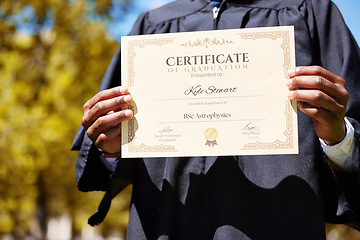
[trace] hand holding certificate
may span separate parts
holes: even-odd
[[[270,28],[243,29],[124,37],[122,41],[122,84],[128,87],[134,101],[130,107],[134,113],[134,118],[122,123],[122,157],[160,157],[265,154],[296,154],[298,150],[296,104],[288,100],[288,90],[286,83],[288,70],[295,66],[294,34],[292,27],[274,27]]]

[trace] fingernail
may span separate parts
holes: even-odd
[[[300,72],[301,68],[299,67],[295,67],[297,68],[290,68],[292,69],[288,70],[288,74],[291,75],[293,75],[299,72]]]
[[[125,110],[125,112],[124,113],[127,118],[131,118],[132,116],[133,115],[131,110]]]
[[[295,91],[289,91],[288,96],[288,98],[291,98],[294,92]]]
[[[292,84],[292,79],[288,79],[286,82],[287,86],[291,86]]]
[[[130,95],[128,95],[123,98],[123,99],[125,103],[130,103],[132,100],[132,96]]]
[[[120,89],[120,93],[122,94],[126,94],[128,92],[128,88],[126,87],[121,86]]]

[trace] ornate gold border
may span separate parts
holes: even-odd
[[[173,42],[174,38],[165,38],[163,39],[153,39],[137,40],[133,40],[128,42],[128,73],[129,71],[128,80],[128,86],[130,87],[134,85],[135,70],[134,69],[134,60],[136,56],[135,47],[139,47],[142,48],[149,45],[156,45],[160,46],[165,44],[169,44]],[[148,146],[143,143],[142,142],[139,146],[135,146],[135,139],[136,141],[135,132],[135,124],[136,118],[134,117],[128,121],[128,151],[131,152],[176,152],[175,146],[161,144],[157,146]],[[133,106],[129,106],[131,110],[134,110]]]
[[[243,150],[275,149],[282,149],[293,148],[293,127],[293,120],[292,107],[289,100],[286,103],[286,109],[284,113],[286,116],[286,127],[284,134],[286,138],[285,143],[278,139],[273,142],[264,143],[258,142],[245,144]],[[269,38],[275,41],[280,38],[284,39],[281,47],[284,51],[284,75],[287,80],[289,78],[287,73],[291,66],[290,41],[290,33],[287,31],[275,31],[273,32],[266,32],[250,33],[238,34],[244,39],[251,39],[255,40],[261,38]],[[128,86],[130,87],[134,85],[134,79],[135,75],[134,66],[134,60],[136,56],[135,47],[139,47],[142,48],[149,45],[160,45],[169,44],[173,42],[175,38],[166,38],[162,39],[155,39],[137,40],[129,41],[128,46],[128,62],[129,60],[128,69],[129,74],[128,77]],[[128,121],[128,148],[129,152],[176,152],[175,146],[168,145],[148,146],[143,143],[137,146],[136,147],[134,141],[136,140],[135,133],[135,122],[136,118],[135,117]],[[222,42],[213,41],[212,43],[207,40],[205,46],[212,45],[218,45],[229,44],[233,42],[224,41]],[[190,42],[182,45],[189,47],[200,46],[201,40],[197,43],[192,43]]]
[[[155,39],[137,40],[133,40],[128,42],[128,63],[129,61],[128,68],[129,76],[128,81],[128,85],[129,87],[133,86],[134,82],[135,71],[134,68],[134,60],[136,56],[135,47],[137,47],[144,48],[145,46],[152,45],[157,45],[159,46],[172,43],[175,38],[165,38],[163,39]]]
[[[284,113],[286,116],[286,128],[284,134],[286,138],[285,143],[278,139],[273,142],[269,142],[265,143],[258,142],[245,144],[243,150],[248,150],[271,149],[284,149],[293,148],[293,134],[294,136],[293,129],[294,129],[293,122],[292,105],[291,107],[290,101],[286,101],[286,109]],[[252,33],[238,34],[244,39],[249,39],[256,40],[262,38],[269,38],[275,41],[280,38],[282,38],[283,42],[280,46],[284,51],[284,66],[283,64],[284,72],[285,79],[289,79],[288,72],[291,66],[290,40],[290,31],[274,31],[272,32],[264,32]]]

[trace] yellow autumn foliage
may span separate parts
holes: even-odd
[[[72,141],[81,121],[83,104],[97,92],[100,82],[111,59],[118,46],[116,41],[108,38],[105,24],[101,21],[92,20],[86,17],[89,12],[89,3],[97,6],[91,10],[106,18],[112,2],[108,0],[95,0],[91,1],[81,0],[68,1],[64,0],[2,0],[0,4],[0,155],[0,237],[8,235],[20,240],[32,234],[35,228],[40,228],[44,237],[47,222],[51,218],[66,214],[72,218],[73,232],[74,236],[80,232],[88,217],[95,211],[103,193],[81,193],[76,189],[75,168],[77,153],[70,151]],[[127,221],[128,195],[124,194],[114,204],[117,217],[103,224],[99,229],[105,231],[125,231]],[[21,15],[24,8],[33,8],[36,32],[24,33],[18,31],[19,26],[12,19],[16,14]],[[49,20],[53,21],[53,27],[43,27],[45,22]]]

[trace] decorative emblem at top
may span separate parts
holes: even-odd
[[[192,47],[205,46],[207,49],[209,46],[218,45],[226,45],[234,43],[232,42],[234,41],[224,40],[226,39],[218,40],[216,37],[212,39],[206,38],[202,40],[198,39],[195,41],[194,42],[190,41],[181,45],[183,47]]]

